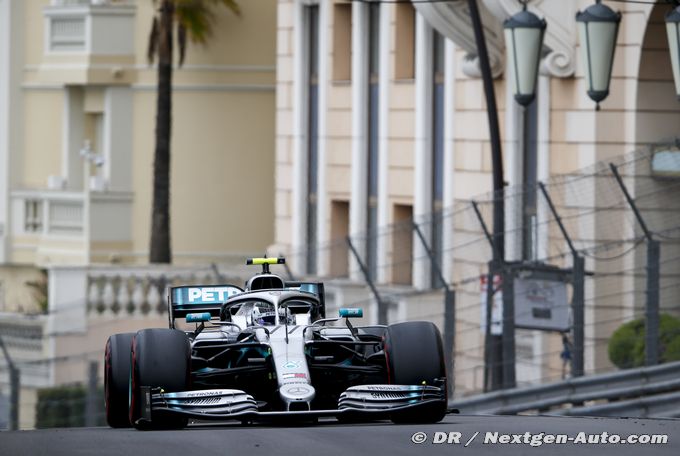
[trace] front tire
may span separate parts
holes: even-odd
[[[131,427],[129,420],[128,411],[129,382],[130,378],[131,346],[134,333],[122,333],[111,336],[107,341],[105,351],[105,374],[104,372],[106,418],[108,425],[113,428],[126,428]]]
[[[141,430],[152,429],[179,429],[187,426],[188,418],[176,415],[155,413],[150,422],[141,419],[141,386],[160,387],[166,392],[176,392],[188,390],[190,381],[190,362],[191,350],[188,338],[182,331],[169,329],[145,329],[137,332],[132,342],[132,354],[129,417],[130,423],[136,428]]]
[[[386,356],[389,383],[397,385],[426,385],[442,387],[446,396],[446,371],[441,336],[437,327],[431,322],[418,321],[399,323],[388,326],[384,339],[384,349]],[[447,401],[446,397],[441,402],[433,403],[417,411],[394,414],[391,419],[396,423],[435,423],[441,421],[447,412]]]

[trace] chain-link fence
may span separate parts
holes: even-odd
[[[585,259],[583,342],[585,375],[615,369],[609,354],[611,337],[621,325],[646,317],[649,301],[657,293],[659,313],[680,318],[680,303],[676,297],[680,282],[680,178],[680,154],[673,143],[646,148],[567,174],[555,176],[540,184],[506,188],[503,197],[505,218],[504,247],[506,261],[524,264],[549,264],[571,272],[574,255]],[[486,340],[482,322],[485,309],[488,267],[493,255],[492,244],[496,237],[492,231],[493,194],[467,200],[458,200],[450,207],[424,215],[414,215],[410,206],[394,206],[395,224],[333,239],[311,251],[305,248],[285,254],[293,269],[303,271],[307,256],[314,255],[318,274],[329,282],[330,300],[337,306],[374,306],[378,303],[388,308],[372,312],[384,323],[416,318],[429,319],[439,324],[445,334],[453,329],[445,326],[446,310],[438,270],[442,272],[447,285],[455,290],[455,342],[453,355],[456,396],[481,391],[485,384],[485,367],[493,369],[485,352]],[[518,384],[540,383],[570,377],[574,346],[573,330],[562,333],[517,329],[514,337]],[[658,282],[650,283],[648,253],[646,246],[651,240],[660,244]],[[675,353],[667,346],[675,340],[662,329],[659,357],[662,362]],[[377,294],[366,287],[363,292],[346,293],[342,289],[371,281],[375,286]],[[570,285],[567,305],[571,319],[572,289]],[[638,344],[630,350],[645,350]]]
[[[680,177],[671,171],[680,169],[679,154],[664,154],[661,147],[643,150],[564,175],[555,176],[539,185],[505,188],[503,200],[505,211],[504,251],[509,265],[552,265],[570,276],[575,256],[585,259],[583,306],[583,347],[585,375],[645,363],[645,321],[649,320],[649,303],[656,300],[661,317],[657,327],[660,363],[680,356],[680,313],[678,294],[680,283]],[[472,200],[458,200],[451,206],[424,215],[415,214],[409,205],[394,206],[394,224],[346,237],[341,229],[332,225],[333,241],[318,245],[312,252],[305,249],[285,254],[293,272],[312,264],[326,284],[328,315],[340,307],[365,306],[367,319],[384,323],[420,319],[435,321],[442,330],[454,376],[454,398],[482,391],[488,384],[489,374],[501,360],[490,355],[502,340],[500,332],[488,339],[484,322],[488,303],[502,303],[502,270],[489,277],[495,237],[491,231],[494,195],[483,195]],[[96,346],[78,346],[78,336],[54,328],[49,317],[62,317],[68,323],[73,321],[72,312],[81,310],[88,334],[110,334],[146,326],[152,313],[156,327],[165,319],[162,290],[145,270],[141,280],[118,273],[113,281],[105,273],[94,271],[87,277],[83,300],[60,304],[46,316],[0,325],[0,333],[15,358],[15,368],[20,372],[21,418],[31,426],[57,426],[101,424],[104,403],[101,397],[103,343]],[[518,385],[550,382],[570,377],[578,343],[574,326],[574,285],[570,282],[567,301],[561,304],[569,315],[569,330],[563,332],[518,328],[514,332],[516,379]],[[0,358],[0,428],[9,426],[12,404],[10,367]],[[48,357],[45,347],[58,341],[68,354]],[[212,282],[224,278],[210,270],[200,271],[195,280]],[[651,241],[659,243],[658,259],[647,257]],[[530,291],[516,288],[513,295],[516,303],[529,296]],[[502,314],[490,319],[491,327],[507,323]],[[513,322],[530,310],[515,308]],[[658,269],[658,281],[652,279],[655,263]],[[490,300],[487,295],[488,288],[496,292]],[[180,279],[168,277],[166,285]],[[445,288],[455,292],[453,297],[444,292]],[[98,361],[98,375],[91,364]],[[347,221],[342,212],[336,220]],[[306,256],[315,255],[313,263]]]
[[[19,429],[65,427],[100,426],[105,424],[105,414],[103,384],[101,369],[103,361],[103,350],[92,347],[88,351],[75,355],[36,359],[29,361],[14,361],[12,368],[4,363],[0,363],[0,429]],[[44,375],[45,372],[54,372],[60,370],[74,370],[73,376],[81,380],[61,382],[55,386],[50,386],[50,375]],[[12,338],[8,338],[7,348],[13,349]]]

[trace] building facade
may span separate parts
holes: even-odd
[[[400,286],[424,291],[437,286],[436,270],[428,256],[428,247],[447,282],[456,283],[485,274],[487,263],[458,254],[470,231],[453,216],[462,204],[491,191],[491,157],[486,107],[467,1],[435,2],[399,2],[324,0],[278,0],[276,177],[276,243],[270,250],[287,253],[294,273],[335,279],[339,289],[369,278],[388,291]],[[674,87],[663,18],[668,6],[612,3],[623,15],[616,48],[610,94],[597,112],[587,94],[574,15],[593,3],[588,0],[566,2],[557,0],[529,1],[529,9],[548,22],[535,102],[525,110],[512,99],[502,22],[522,8],[518,1],[483,0],[479,2],[494,76],[502,138],[506,183],[522,198],[505,197],[506,259],[530,261],[549,258],[556,233],[537,227],[551,218],[535,184],[609,161],[677,136],[680,107],[673,96]],[[467,327],[479,326],[479,293],[465,298],[456,323],[456,387],[462,392],[480,390],[482,334]],[[559,336],[529,331],[518,335],[519,379],[533,382],[548,378],[561,367]],[[590,372],[610,368],[605,342],[619,323],[606,323],[611,316],[634,315],[642,304],[634,299],[624,300],[617,311],[587,308],[588,322],[606,321],[586,327],[586,367]],[[614,223],[601,219],[575,226],[573,238],[603,241],[608,235],[601,225]],[[619,282],[598,282],[587,290],[588,300],[629,285],[639,293],[645,287],[633,279],[621,278]],[[399,303],[388,321],[424,316],[442,323],[440,311],[434,316],[411,298],[408,310]],[[579,205],[594,207],[602,204],[596,186],[574,197]],[[588,258],[587,269],[605,273],[613,263]],[[551,368],[537,362],[551,350],[558,353]],[[365,275],[344,239],[349,236],[366,271]],[[635,235],[636,228],[627,227],[616,235],[622,239]],[[416,236],[410,227],[411,219],[421,226],[421,236]],[[639,264],[642,259],[634,256],[616,265]],[[483,246],[486,261],[491,257],[487,246]]]
[[[35,265],[146,262],[150,231],[157,70],[147,62],[146,52],[153,11],[152,1],[36,0],[25,1],[3,0],[0,4],[1,33],[0,62],[0,263]],[[174,261],[183,263],[263,251],[273,241],[273,186],[276,14],[275,1],[241,2],[242,15],[236,16],[225,8],[217,8],[213,34],[205,46],[188,44],[186,64],[174,70],[171,206]]]
[[[152,0],[0,0],[0,334],[21,373],[21,429],[35,426],[37,393],[40,388],[86,381],[90,361],[99,361],[109,334],[166,325],[165,287],[174,281],[212,283],[222,278],[209,263],[242,265],[244,257],[262,253],[274,240],[274,175],[276,7],[275,0],[239,1],[240,16],[219,7],[207,46],[189,44],[184,66],[174,68],[171,198],[173,267],[146,266],[150,236],[157,69],[147,62],[147,43],[155,7]],[[10,397],[7,364],[0,359],[0,398]],[[8,401],[1,401],[0,421],[6,422]]]

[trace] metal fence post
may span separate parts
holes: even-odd
[[[455,290],[448,288],[445,288],[444,311],[444,338],[445,360],[447,368],[447,392],[449,397],[452,397],[454,384],[455,350],[455,307],[456,303],[455,298]]]
[[[445,291],[444,300],[444,331],[443,338],[448,381],[446,386],[450,397],[453,392],[454,357],[455,339],[455,290],[453,290],[446,279],[440,266],[437,262],[433,251],[427,243],[425,238],[417,223],[413,221],[413,229],[421,242],[426,253],[429,257],[433,273],[437,276]]]
[[[222,284],[226,282],[218,267],[216,263],[212,262],[210,266],[213,273],[214,274],[218,284]]]
[[[378,314],[378,324],[383,325],[387,324],[388,317],[387,314],[387,307],[381,298],[379,293],[372,280],[368,270],[354,246],[349,236],[347,236],[346,241],[360,268],[365,279],[377,302]]]
[[[488,270],[486,286],[486,299],[484,304],[486,309],[485,316],[484,349],[484,392],[500,389],[501,384],[500,380],[503,374],[498,375],[498,357],[496,356],[497,350],[492,345],[497,338],[491,335],[492,316],[494,295],[494,261],[488,262]]]
[[[573,268],[572,272],[573,278],[573,292],[572,301],[573,323],[573,352],[571,362],[571,373],[573,377],[579,377],[584,375],[584,323],[585,317],[584,312],[585,290],[584,284],[585,278],[585,259],[574,252],[573,259]]]
[[[649,229],[620,175],[616,166],[610,162],[610,168],[615,178],[634,214],[644,234],[647,241],[647,263],[646,267],[647,271],[646,294],[645,325],[645,364],[648,366],[658,364],[659,338],[659,291],[660,279],[659,275],[660,263],[660,247],[659,242],[653,239],[653,233]]]
[[[85,408],[85,426],[90,427],[96,426],[97,422],[97,396],[98,374],[98,361],[91,361],[89,364],[88,381]]]
[[[10,392],[11,396],[10,401],[10,430],[19,430],[20,390],[21,381],[20,378],[20,370],[13,366],[10,369]]]
[[[503,310],[502,343],[503,389],[515,388],[516,384],[515,345],[514,286],[514,269],[511,265],[505,264],[502,269]]]
[[[19,430],[20,390],[20,386],[21,382],[20,377],[20,370],[14,363],[6,347],[2,336],[0,336],[0,348],[7,363],[10,376],[10,417],[9,430]]]
[[[645,357],[646,365],[654,365],[659,363],[659,326],[660,322],[659,318],[659,298],[660,276],[660,242],[656,240],[648,240],[647,245],[647,264],[646,268],[647,272],[646,295],[647,302],[646,307],[645,333],[646,337],[645,344]]]
[[[493,281],[498,268],[505,262],[495,259],[488,263],[487,287],[486,310],[486,324],[484,348],[484,391],[497,390],[501,388],[502,384],[502,337],[491,334],[491,330],[493,303],[495,291]],[[494,258],[498,258],[502,255],[498,251],[498,246],[488,229],[479,209],[477,201],[472,201],[471,203],[480,224],[494,254]]]
[[[585,297],[585,262],[584,258],[580,256],[574,245],[570,236],[544,184],[540,181],[538,185],[559,228],[569,247],[573,257],[572,278],[573,293],[572,302],[573,321],[572,323],[574,352],[571,361],[571,372],[573,377],[584,376],[584,329],[585,317],[584,313]]]

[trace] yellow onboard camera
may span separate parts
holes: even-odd
[[[285,264],[285,258],[281,257],[275,258],[270,258],[265,257],[261,258],[250,258],[246,259],[246,265],[262,265],[262,273],[270,273],[269,265],[278,264]]]

